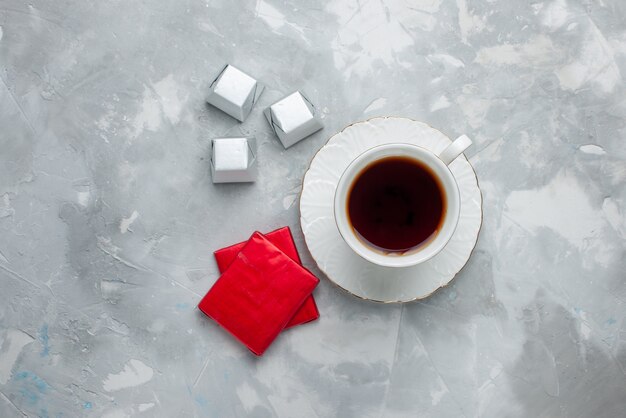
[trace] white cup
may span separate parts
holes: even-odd
[[[462,135],[450,144],[444,151],[437,155],[426,149],[412,144],[396,143],[377,146],[366,151],[353,160],[346,169],[339,180],[334,199],[334,211],[336,221],[340,234],[353,251],[363,258],[377,265],[389,267],[406,267],[416,265],[430,259],[441,251],[451,238],[457,226],[460,214],[460,196],[458,184],[448,166],[453,161],[471,145],[472,141],[467,136]],[[446,203],[446,207],[441,228],[430,241],[412,250],[401,253],[395,252],[385,252],[376,248],[364,241],[354,229],[349,220],[348,209],[348,196],[354,181],[364,169],[379,160],[391,156],[411,158],[428,167],[437,178],[442,186]]]

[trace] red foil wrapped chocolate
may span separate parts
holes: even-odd
[[[319,280],[273,244],[260,233],[256,231],[202,300],[198,306],[200,310],[213,319],[245,345],[256,355],[262,355],[318,284]]]
[[[302,264],[289,227],[284,227],[263,235],[268,240],[289,257],[300,265]],[[313,295],[310,295],[290,320],[287,324],[285,328],[291,327],[309,322],[319,318],[319,312],[314,299]],[[243,247],[246,245],[246,241],[220,249],[214,252],[220,274],[224,272],[236,257]]]

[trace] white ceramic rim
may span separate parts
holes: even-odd
[[[454,176],[446,164],[436,155],[425,148],[413,144],[403,143],[393,143],[376,146],[367,150],[354,159],[348,166],[341,176],[336,189],[334,199],[334,211],[336,224],[343,239],[354,252],[369,262],[386,267],[406,267],[413,266],[428,260],[438,254],[446,245],[456,230],[460,215],[460,193],[458,185]],[[403,156],[417,160],[428,167],[437,177],[443,187],[446,201],[446,210],[442,227],[430,242],[424,244],[413,250],[400,254],[391,253],[387,254],[368,245],[357,235],[349,222],[347,210],[347,200],[349,191],[357,175],[366,167],[375,161],[392,156]]]

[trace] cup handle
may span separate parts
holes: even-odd
[[[447,166],[453,161],[467,149],[472,143],[471,139],[465,135],[461,135],[456,139],[445,149],[438,156]]]

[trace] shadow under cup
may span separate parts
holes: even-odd
[[[390,267],[405,267],[418,264],[431,258],[444,248],[456,228],[460,212],[460,199],[458,185],[448,167],[433,153],[423,148],[409,144],[387,144],[370,149],[356,158],[347,168],[339,181],[335,196],[335,217],[339,231],[346,242],[358,255],[375,264]]]

